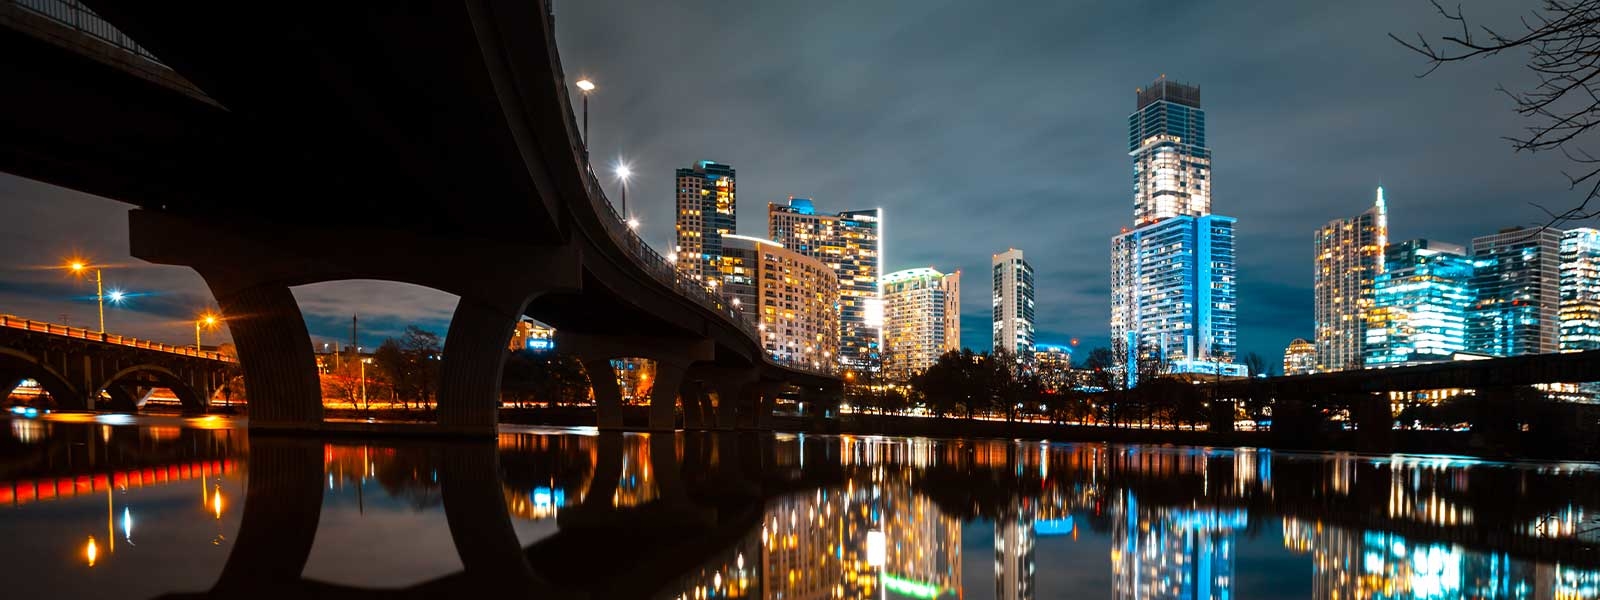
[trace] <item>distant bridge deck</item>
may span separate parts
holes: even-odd
[[[1579,383],[1600,381],[1600,350],[1445,362],[1412,366],[1358,370],[1267,378],[1224,381],[1215,384],[1220,397],[1243,397],[1261,391],[1276,393],[1368,393],[1392,391],[1417,391],[1441,389],[1470,389],[1562,383]]]
[[[0,327],[107,344],[174,354],[229,363],[238,362],[233,357],[219,352],[199,350],[186,346],[177,346],[115,334],[93,331],[84,328],[33,320],[17,316],[0,314]]]

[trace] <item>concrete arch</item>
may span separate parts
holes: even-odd
[[[60,372],[31,355],[14,349],[0,347],[0,367],[11,365],[6,370],[35,381],[50,395],[57,409],[82,410],[87,408],[87,396],[83,394]]]
[[[189,382],[168,368],[153,364],[141,364],[124,368],[98,383],[91,393],[96,396],[123,381],[141,375],[147,375],[152,377],[159,387],[166,387],[178,397],[185,411],[203,411],[207,406],[209,399]],[[131,408],[135,410],[141,407],[137,403]],[[126,409],[130,407],[123,406],[117,408]]]

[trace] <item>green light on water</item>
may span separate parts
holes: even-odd
[[[899,594],[917,598],[930,599],[937,598],[940,594],[940,587],[933,584],[908,580],[889,574],[882,575],[884,588]]]

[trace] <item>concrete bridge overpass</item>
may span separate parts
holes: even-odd
[[[436,431],[486,435],[495,427],[501,362],[514,323],[525,314],[555,326],[593,371],[620,356],[655,359],[659,365],[650,429],[671,429],[679,392],[689,426],[760,424],[779,385],[832,394],[839,379],[773,363],[735,309],[685,278],[622,223],[589,167],[555,43],[549,2],[474,0],[458,3],[323,6],[310,15],[302,7],[188,2],[149,3],[55,0],[0,1],[0,53],[27,58],[0,65],[0,78],[29,93],[0,97],[0,170],[133,204],[130,225],[133,255],[152,262],[193,267],[204,278],[225,313],[250,390],[251,428],[312,430],[325,427],[310,340],[290,287],[324,281],[374,279],[428,286],[460,297],[445,343]],[[620,428],[620,395],[599,377],[600,425]],[[71,24],[54,13],[72,14],[91,25]]]
[[[181,347],[7,315],[0,315],[0,399],[7,397],[23,380],[31,379],[49,393],[57,409],[134,411],[141,406],[152,388],[169,388],[187,411],[203,411],[209,404],[212,396],[238,367],[233,357],[189,347]]]

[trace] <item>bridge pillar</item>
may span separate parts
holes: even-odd
[[[1390,401],[1387,393],[1361,393],[1350,396],[1351,413],[1357,424],[1358,448],[1363,451],[1374,452],[1384,452],[1392,450],[1394,442],[1393,425],[1393,415]]]
[[[656,377],[651,393],[648,428],[652,431],[671,431],[675,429],[675,409],[678,396],[687,371],[688,365],[679,361],[656,359]],[[685,415],[691,410],[685,401]]]
[[[773,429],[774,413],[777,399],[781,392],[783,387],[780,383],[773,381],[761,381],[754,385],[753,393],[755,402],[751,424],[755,429],[764,431]]]
[[[441,364],[438,403],[438,425],[442,429],[467,433],[492,434],[496,427],[500,397],[502,370],[512,334],[533,294],[493,304],[465,297],[459,300],[447,332]]]
[[[702,382],[693,380],[685,380],[678,391],[683,404],[684,428],[690,430],[700,430],[710,428],[712,417],[711,402],[706,387]]]
[[[320,385],[312,344],[300,309],[290,289],[285,285],[265,284],[239,289],[220,288],[206,272],[201,274],[211,286],[236,345],[239,361],[249,388],[249,420],[251,428],[301,428],[314,427],[322,422],[323,410]]]
[[[1208,431],[1215,433],[1232,433],[1235,429],[1236,403],[1234,399],[1212,397],[1210,401],[1208,414],[1209,418]]]
[[[728,430],[737,428],[740,413],[748,414],[753,411],[754,406],[745,406],[749,397],[745,388],[758,379],[758,370],[754,368],[723,367],[707,364],[697,364],[692,368],[688,378],[701,382],[704,407],[705,427]]]
[[[602,431],[619,430],[623,429],[623,409],[621,391],[616,372],[608,358],[582,358],[581,362],[589,379],[596,404],[597,425]]]
[[[675,413],[678,397],[691,365],[697,362],[709,361],[715,359],[715,347],[713,341],[706,339],[659,338],[644,336],[621,336],[584,334],[558,330],[554,344],[563,351],[578,356],[590,372],[600,372],[600,363],[613,359],[641,358],[653,361],[656,367],[655,379],[652,384],[648,429],[654,431],[669,431],[675,429]],[[613,412],[600,403],[611,403],[606,397],[611,395],[604,381],[595,390],[599,415],[605,425],[622,426],[620,411],[620,393],[616,395],[617,410]],[[695,409],[687,397],[684,406],[686,417]],[[595,378],[591,376],[591,386],[595,385]],[[609,372],[611,367],[607,363],[604,368]]]

